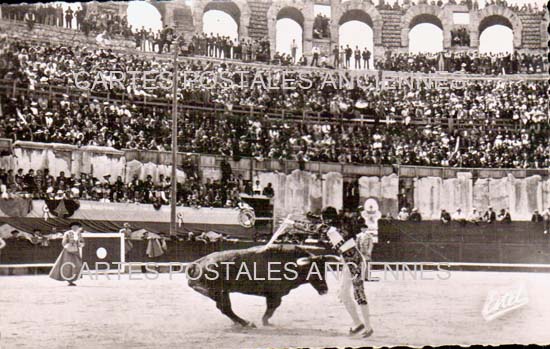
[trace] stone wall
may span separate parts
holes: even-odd
[[[435,171],[439,168],[421,168],[414,174],[409,171],[402,171],[398,174],[381,170],[377,171],[378,175],[366,175],[373,172],[373,168],[357,166],[351,172],[345,167],[335,164],[328,164],[324,167],[308,164],[305,170],[289,167],[282,172],[267,166],[260,170],[260,166],[251,159],[242,159],[238,161],[229,161],[234,174],[241,174],[247,180],[259,180],[262,187],[272,182],[274,190],[274,214],[276,219],[292,214],[302,214],[312,211],[318,211],[327,206],[333,206],[338,209],[343,208],[343,196],[344,180],[357,179],[359,184],[359,198],[362,205],[369,197],[378,200],[381,212],[396,217],[398,210],[399,178],[412,178],[414,203],[424,219],[439,219],[441,209],[454,213],[459,207],[468,215],[474,208],[484,211],[491,205],[497,211],[503,208],[509,209],[513,220],[529,220],[534,210],[542,211],[550,205],[550,178],[544,170],[527,172],[509,171],[502,175],[498,169],[493,177],[481,176],[479,170]],[[136,156],[133,151],[126,152],[104,147],[79,147],[63,144],[47,144],[28,142],[16,142],[13,147],[13,155],[0,157],[0,167],[23,170],[48,168],[55,177],[63,170],[67,175],[73,174],[78,175],[82,172],[101,178],[109,173],[113,179],[121,175],[127,182],[135,175],[142,179],[151,174],[156,181],[160,175],[171,176],[171,166],[167,152]],[[220,158],[212,156],[199,156],[198,165],[203,179],[219,179],[221,175],[219,167]],[[183,181],[187,178],[183,171],[177,170],[178,181]]]
[[[412,24],[433,21],[442,28],[445,48],[451,48],[451,31],[455,25],[453,19],[453,12],[470,13],[470,50],[478,49],[481,24],[486,18],[497,17],[509,23],[514,33],[514,47],[519,50],[528,49],[541,49],[546,47],[546,34],[541,28],[547,28],[548,16],[543,17],[539,15],[516,13],[506,7],[493,5],[477,10],[468,11],[464,6],[448,4],[443,7],[424,4],[415,5],[405,10],[378,10],[372,3],[358,0],[329,0],[322,3],[331,6],[330,37],[326,46],[331,47],[339,43],[338,34],[339,26],[349,20],[353,20],[359,12],[365,14],[360,18],[366,18],[373,30],[374,38],[374,57],[380,57],[389,48],[398,51],[406,51],[408,47],[408,33]],[[230,1],[212,0],[199,0],[194,2],[192,10],[195,32],[202,31],[202,19],[205,9],[218,3],[232,3],[240,12],[240,18],[234,17],[239,25],[239,34],[244,37],[260,38],[268,36],[274,53],[276,24],[278,17],[296,19],[303,28],[303,50],[305,55],[310,55],[312,46],[312,28],[314,16],[313,6],[315,2],[307,0],[234,0]]]

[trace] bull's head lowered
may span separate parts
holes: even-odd
[[[326,277],[325,272],[327,263],[337,263],[341,262],[340,257],[332,255],[315,255],[307,250],[308,256],[299,258],[298,258],[296,262],[298,266],[300,277],[305,277],[310,284],[315,288],[320,295],[325,295],[328,291],[328,286],[326,282]]]

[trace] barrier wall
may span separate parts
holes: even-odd
[[[69,228],[71,222],[77,221],[81,223],[85,231],[102,233],[119,231],[125,223],[129,223],[132,230],[145,229],[150,232],[167,234],[170,230],[170,207],[166,204],[157,210],[150,204],[116,203],[106,203],[81,200],[78,207],[68,219],[55,216],[52,212],[45,213],[46,202],[42,200],[32,200],[32,207],[28,213],[23,210],[4,212],[4,205],[15,205],[14,200],[0,200],[0,227],[4,228],[4,223],[16,229],[25,232],[31,232],[35,229],[39,229],[45,234],[52,232],[54,227],[59,233]],[[178,232],[196,231],[214,231],[223,232],[235,237],[253,239],[257,232],[256,228],[244,228],[241,224],[239,218],[240,211],[232,208],[207,208],[177,207],[176,212],[178,218],[177,227]],[[18,202],[19,206],[25,202]]]
[[[229,160],[234,174],[242,174],[244,179],[259,180],[263,188],[271,182],[275,191],[274,204],[275,219],[290,213],[302,214],[330,205],[340,209],[343,204],[343,186],[344,178],[358,179],[361,204],[370,197],[378,200],[382,213],[396,216],[398,209],[399,178],[413,178],[414,204],[425,219],[438,219],[442,208],[453,213],[459,208],[467,215],[475,208],[484,211],[491,205],[497,211],[504,207],[509,210],[513,220],[529,220],[534,210],[542,211],[550,205],[550,182],[549,169],[466,169],[404,166],[400,167],[384,166],[364,166],[314,162],[306,163],[303,172],[296,161],[289,161],[242,159],[238,161]],[[13,156],[0,157],[0,167],[26,170],[49,168],[53,176],[64,170],[66,175],[84,172],[99,178],[109,173],[113,179],[120,175],[128,181],[135,175],[142,179],[151,174],[155,180],[161,175],[170,176],[171,166],[168,152],[137,152],[133,150],[121,151],[105,147],[79,147],[62,144],[47,144],[28,142],[16,142],[13,147]],[[218,179],[221,175],[219,168],[221,157],[195,154],[197,165],[204,178]],[[186,176],[183,170],[177,170],[178,181],[185,181]]]
[[[550,264],[550,235],[543,235],[543,223],[522,222],[483,224],[478,225],[453,223],[444,225],[436,221],[426,222],[408,222],[381,220],[379,224],[379,243],[375,245],[373,252],[373,260],[377,262],[416,262],[483,263]],[[190,262],[215,251],[234,249],[242,249],[265,243],[249,241],[221,241],[213,243],[207,243],[200,241],[181,241],[169,239],[166,243],[167,249],[160,256],[152,258],[147,255],[147,246],[149,242],[145,240],[133,240],[133,247],[127,256],[126,262]],[[61,239],[50,240],[48,246],[34,245],[27,241],[7,239],[7,245],[0,255],[0,264],[18,264],[53,263],[61,250]],[[102,245],[94,244],[100,239],[87,239],[85,255],[88,263],[92,263],[97,247],[105,247],[109,251],[118,251],[119,239],[109,239],[101,241]]]

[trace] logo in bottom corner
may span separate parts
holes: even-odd
[[[522,284],[514,287],[509,287],[497,290],[492,290],[488,293],[482,312],[483,318],[487,321],[493,320],[521,307],[525,306],[529,301],[526,286]]]

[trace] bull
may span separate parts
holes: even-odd
[[[337,256],[322,255],[323,249],[290,245],[273,245],[266,249],[263,245],[241,250],[230,250],[212,253],[191,263],[186,271],[189,286],[196,291],[216,302],[217,308],[237,325],[245,327],[255,327],[254,323],[244,320],[233,312],[229,295],[233,292],[266,297],[267,308],[262,318],[263,326],[269,326],[269,320],[282,302],[282,298],[300,285],[309,283],[321,295],[328,293],[328,288],[325,278],[325,263],[340,261]]]

